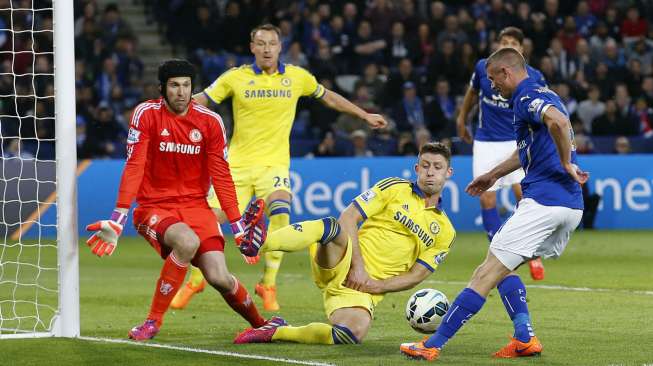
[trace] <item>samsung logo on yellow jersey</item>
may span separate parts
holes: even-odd
[[[249,89],[244,91],[244,98],[291,98],[292,94],[290,89]]]
[[[424,229],[418,224],[414,223],[412,219],[407,216],[399,211],[397,211],[393,218],[397,221],[403,225],[410,231],[416,234],[420,239],[427,247],[432,245],[434,243],[434,239],[430,237]]]

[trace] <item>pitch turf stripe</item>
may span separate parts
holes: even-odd
[[[239,358],[251,359],[303,365],[316,366],[336,366],[333,364],[307,360],[299,360],[283,358],[272,357],[260,355],[246,354],[224,351],[211,350],[163,344],[144,342],[139,342],[123,339],[100,338],[80,336],[78,339],[94,342],[106,343],[125,344],[137,346],[146,347],[166,349],[187,352],[207,354],[216,355]]]
[[[617,289],[596,288],[584,287],[574,287],[558,285],[526,285],[527,288],[551,290],[556,290],[578,292],[594,292],[617,293],[633,294],[640,295],[653,296],[653,291],[647,290],[639,290]],[[448,281],[428,280],[423,282],[424,283],[444,284],[449,285],[465,285],[469,282],[455,281]]]

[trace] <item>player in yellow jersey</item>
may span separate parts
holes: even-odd
[[[312,74],[300,67],[278,62],[281,49],[280,30],[270,23],[256,27],[251,33],[250,48],[256,59],[253,64],[233,68],[222,75],[201,93],[192,96],[196,101],[206,106],[212,102],[218,104],[231,96],[234,116],[234,131],[229,146],[229,162],[236,189],[241,213],[253,196],[265,199],[270,221],[269,230],[279,229],[289,224],[291,193],[289,170],[289,139],[298,100],[302,96],[320,99],[325,105],[338,111],[347,113],[364,120],[373,128],[385,127],[387,123],[381,115],[367,113],[338,94],[321,86]],[[266,252],[264,273],[256,288],[256,293],[264,299],[264,309],[274,311],[280,309],[276,297],[276,277],[282,258],[282,252]],[[200,271],[193,269],[189,283],[178,294],[171,304],[173,308],[184,308],[193,294],[202,290],[205,284]],[[219,204],[214,194],[209,196],[210,207],[218,208]]]
[[[390,178],[379,181],[374,187],[358,196],[343,212],[338,220],[332,217],[298,223],[269,233],[267,239],[262,238],[258,241],[242,241],[240,248],[242,253],[249,256],[268,251],[297,251],[310,246],[312,272],[315,283],[322,291],[325,310],[329,323],[312,323],[299,327],[288,326],[280,317],[275,323],[259,328],[245,330],[235,338],[235,343],[260,343],[278,341],[323,344],[343,344],[360,343],[367,333],[372,323],[375,308],[386,293],[410,289],[426,279],[446,257],[455,238],[455,230],[441,207],[441,192],[447,179],[453,174],[450,165],[450,150],[442,143],[427,143],[420,150],[415,169],[417,180],[413,182],[398,178]]]

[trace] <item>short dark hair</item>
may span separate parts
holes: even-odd
[[[159,65],[158,70],[158,79],[163,92],[165,90],[165,86],[169,78],[178,77],[190,77],[192,83],[196,73],[195,66],[188,61],[183,59],[171,59],[165,61]]]
[[[428,142],[421,147],[418,155],[418,159],[422,154],[429,153],[443,156],[446,160],[448,165],[451,166],[451,151],[449,147],[443,143],[439,142]]]
[[[505,47],[507,48],[502,48],[496,51],[489,56],[486,61],[486,69],[489,69],[491,64],[498,62],[503,62],[512,67],[518,66],[522,69],[524,69],[526,64],[523,55],[516,50],[510,47]]]
[[[525,37],[524,38],[524,34],[522,30],[518,28],[513,26],[511,26],[504,28],[499,34],[498,39],[499,41],[505,36],[511,37],[516,39],[519,43],[521,46]]]
[[[256,33],[261,30],[269,31],[273,31],[274,32],[280,37],[281,37],[281,33],[280,28],[272,24],[268,23],[257,26],[253,29],[250,34],[250,41],[253,42]]]

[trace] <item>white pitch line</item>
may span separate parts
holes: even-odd
[[[532,288],[550,290],[557,290],[579,292],[595,292],[618,293],[623,293],[640,295],[653,296],[653,291],[641,290],[613,289],[600,288],[580,287],[573,287],[558,285],[526,285],[527,288]],[[430,283],[450,285],[465,285],[469,282],[455,281],[447,281],[431,280],[427,280],[422,283]]]
[[[166,349],[180,351],[216,355],[249,359],[261,360],[303,365],[316,366],[336,366],[333,364],[307,360],[307,361],[273,357],[249,354],[244,354],[233,352],[222,351],[202,349],[180,346],[169,345],[157,343],[138,342],[124,339],[101,338],[81,336],[78,339],[95,342],[122,344],[126,344],[136,346],[156,348]]]

